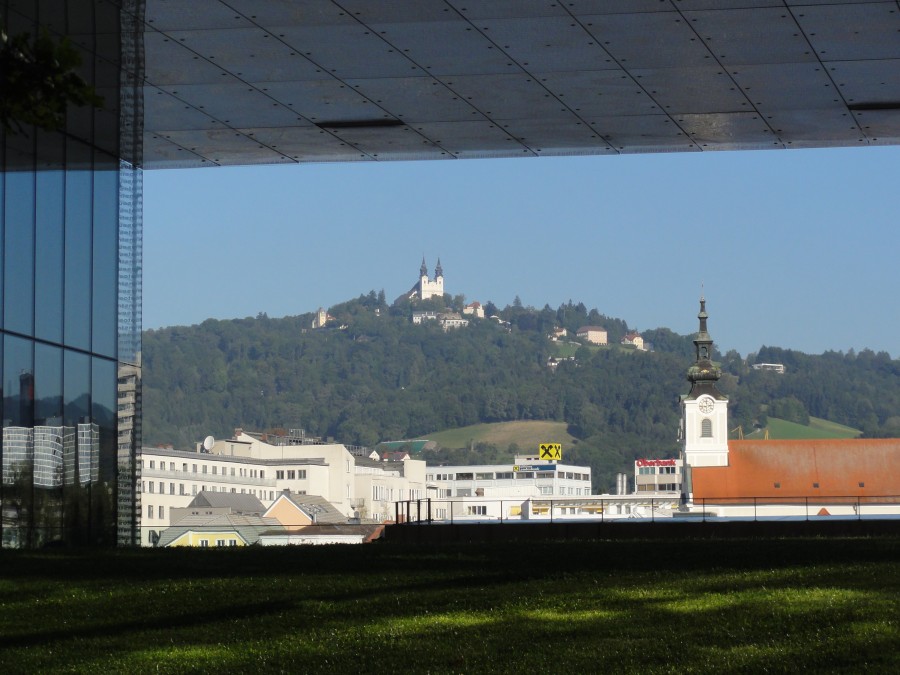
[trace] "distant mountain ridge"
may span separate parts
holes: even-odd
[[[692,359],[692,336],[680,336],[665,328],[641,332],[655,352],[621,348],[617,344],[628,331],[626,322],[570,302],[556,309],[524,307],[519,303],[500,309],[488,303],[484,309],[509,323],[473,319],[469,326],[445,332],[433,322],[412,325],[412,309],[461,309],[462,298],[440,298],[388,307],[375,291],[327,310],[337,328],[312,329],[314,313],[276,319],[265,316],[227,321],[209,320],[198,325],[146,331],[143,336],[144,445],[170,443],[182,449],[209,435],[228,436],[234,428],[304,427],[309,433],[351,444],[368,445],[482,423],[524,420],[562,421],[574,439],[566,460],[591,463],[601,487],[609,484],[615,471],[628,470],[635,456],[674,454],[677,449],[678,395],[687,391],[684,374]],[[754,360],[786,364],[785,374],[754,370],[736,351],[717,356],[724,372],[720,387],[729,396],[732,425],[748,431],[765,422],[767,414],[806,424],[810,415],[857,428],[872,436],[900,435],[900,363],[883,353],[827,353],[815,356],[764,346]],[[612,347],[577,348],[574,359],[548,369],[547,360],[557,352],[548,337],[555,325],[573,332],[585,324],[606,327]]]

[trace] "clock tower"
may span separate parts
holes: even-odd
[[[717,383],[721,376],[721,370],[711,361],[713,341],[708,332],[705,299],[700,297],[699,332],[694,340],[695,350],[695,363],[687,370],[687,378],[691,383],[691,390],[682,400],[682,424],[679,437],[683,444],[683,459],[686,467],[714,466],[728,466],[728,438],[727,397],[718,390]]]

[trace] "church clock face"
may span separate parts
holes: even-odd
[[[713,399],[709,397],[705,397],[700,399],[698,406],[700,412],[707,415],[713,412],[715,405]]]

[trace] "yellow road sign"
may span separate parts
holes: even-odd
[[[561,443],[544,443],[539,445],[539,458],[542,460],[562,460]]]

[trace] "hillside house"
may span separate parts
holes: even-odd
[[[464,306],[462,312],[463,315],[471,315],[477,318],[483,319],[485,315],[484,309],[480,303],[474,300],[473,302]]]
[[[638,350],[644,351],[645,349],[644,341],[641,335],[636,332],[629,332],[622,338],[621,343],[622,345],[633,346]]]
[[[595,326],[585,326],[578,329],[576,333],[577,337],[584,339],[593,344],[600,345],[608,345],[608,334],[606,328]]]

